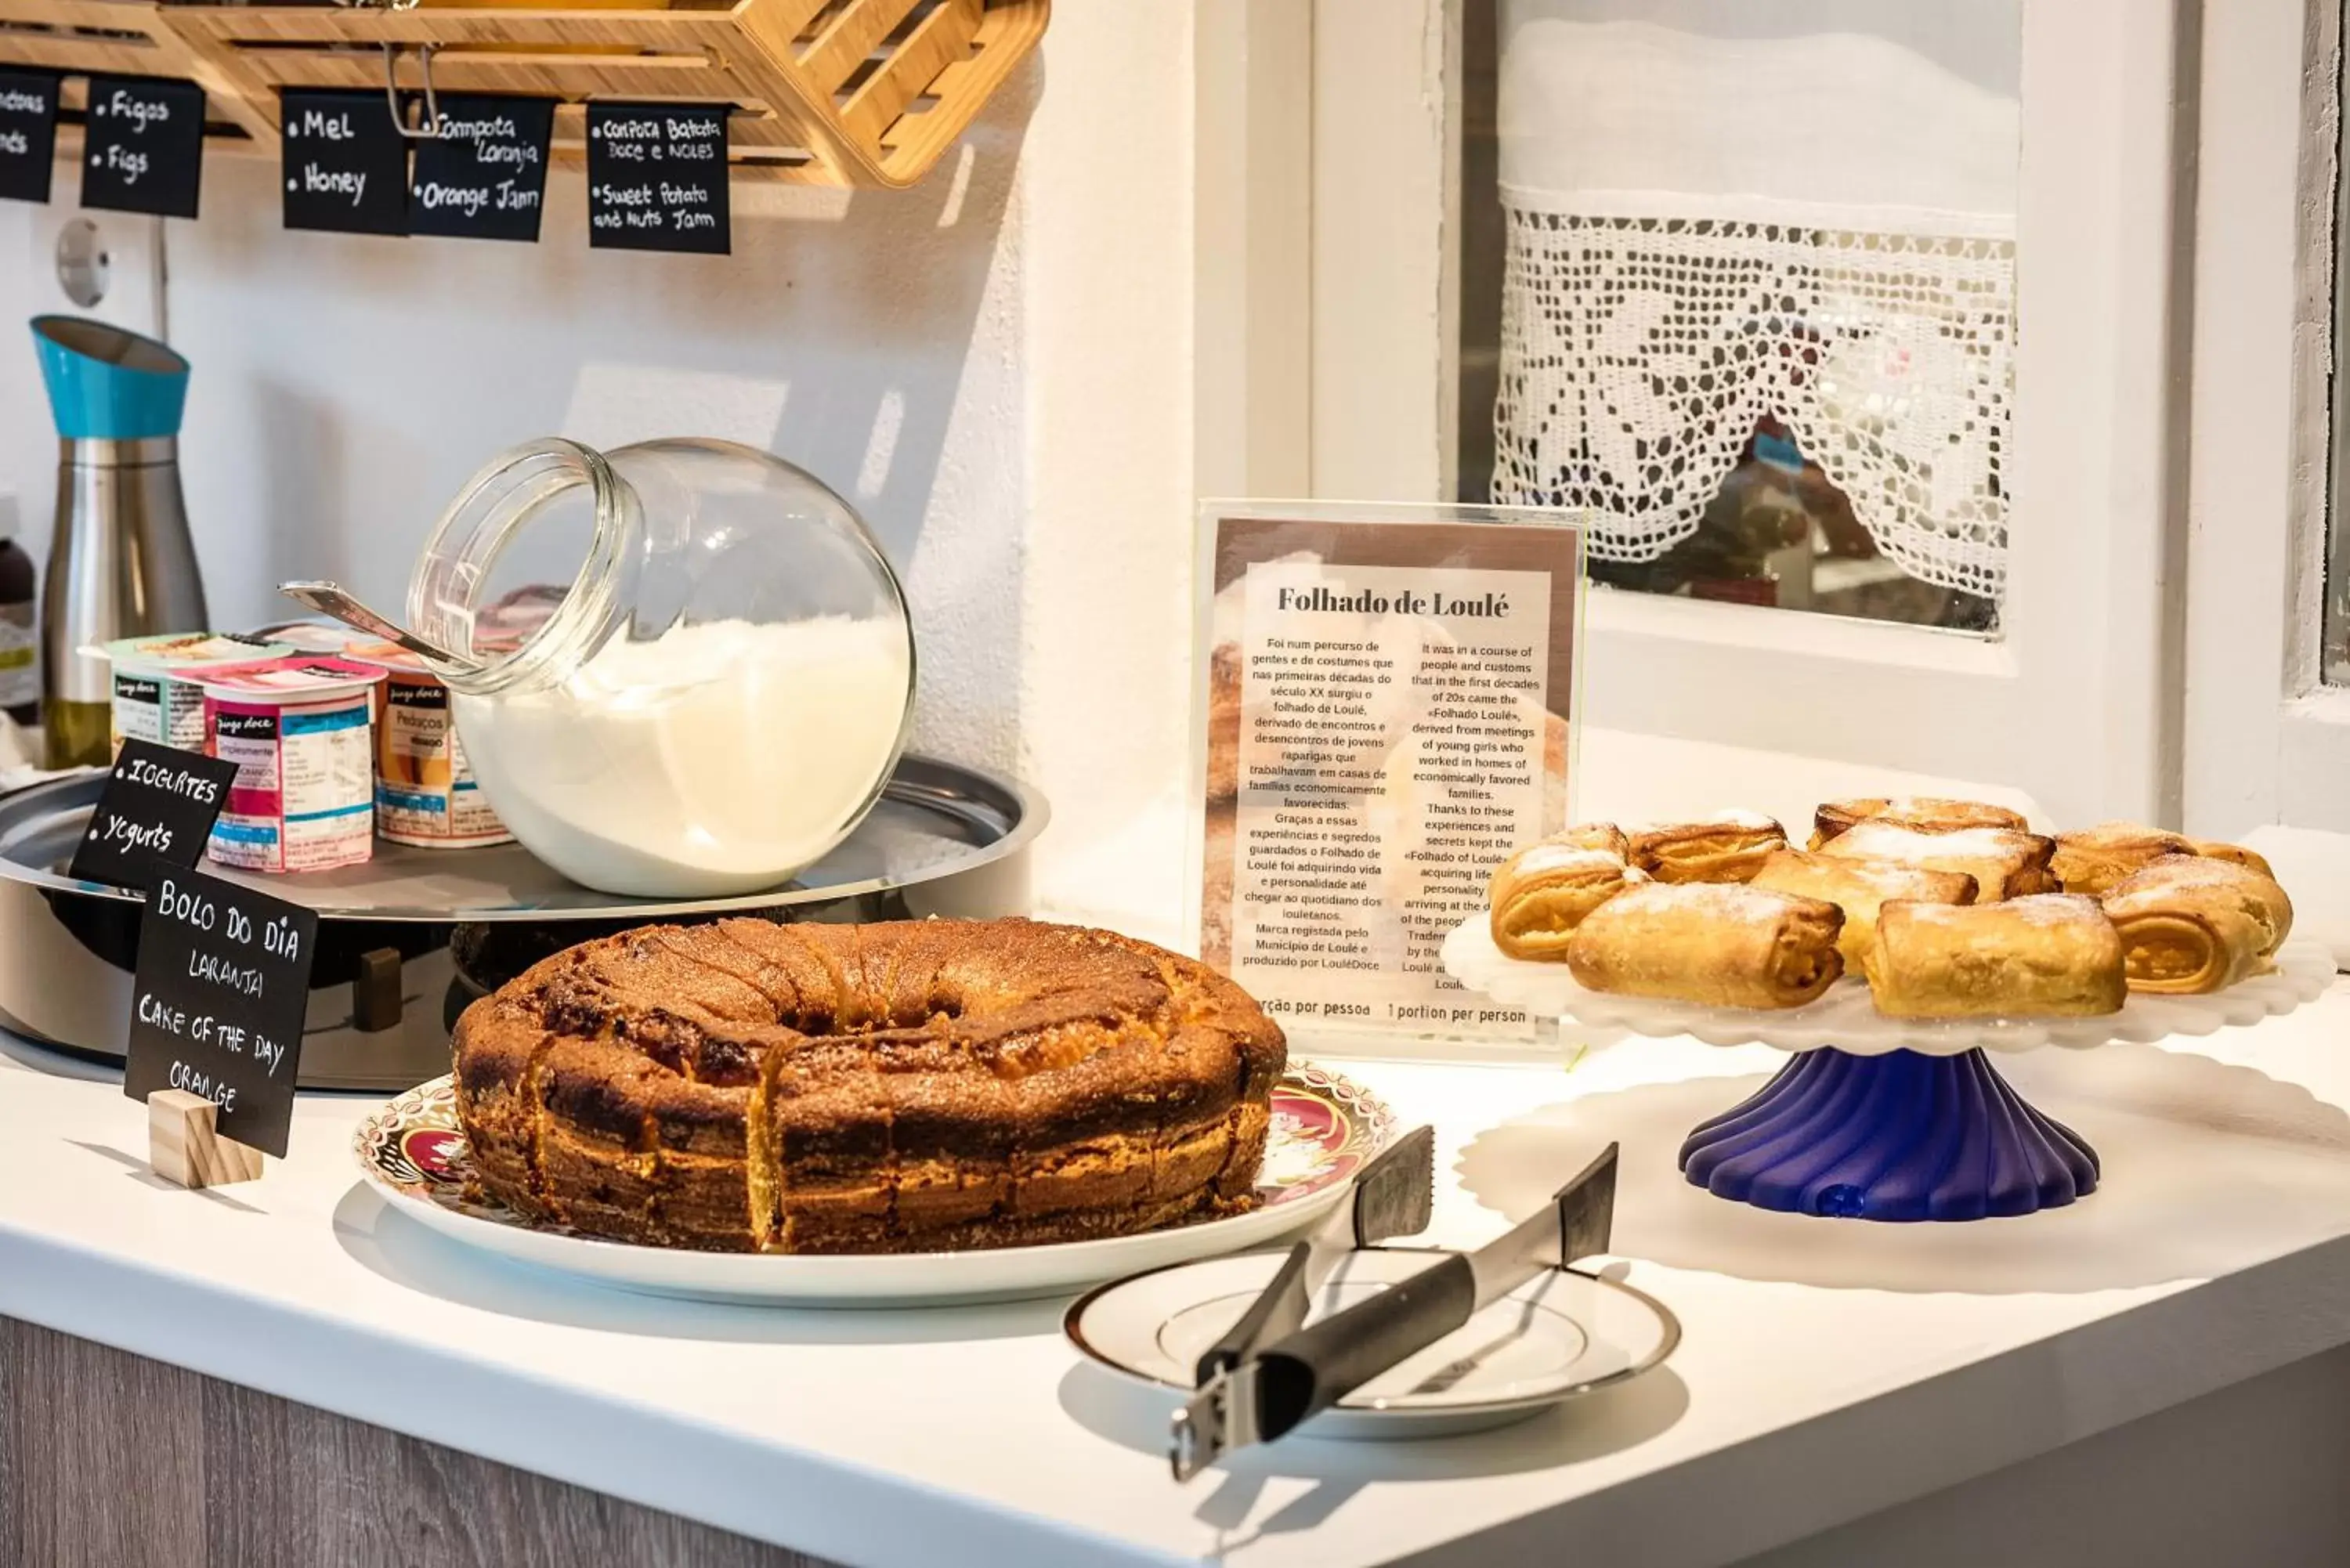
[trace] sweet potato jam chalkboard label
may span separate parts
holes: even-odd
[[[0,198],[37,202],[47,202],[51,190],[56,129],[60,99],[61,78],[55,72],[13,69],[0,70]]]
[[[590,102],[587,109],[590,244],[594,247],[723,254],[731,252],[726,107]]]
[[[82,161],[81,206],[193,219],[198,215],[206,98],[202,88],[190,80],[94,75],[89,80],[87,133]]]
[[[539,239],[554,107],[552,99],[445,93],[438,98],[442,115],[438,135],[418,142],[410,192],[410,232],[420,234],[533,243]]]
[[[285,228],[391,235],[407,234],[408,141],[393,120],[382,93],[289,88],[281,94],[283,221]]]
[[[125,1096],[140,1102],[161,1089],[186,1090],[220,1106],[215,1127],[222,1136],[280,1158],[285,1157],[317,929],[317,912],[199,871],[160,867],[152,876],[141,920],[124,1085]]]

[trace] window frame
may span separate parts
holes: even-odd
[[[2018,220],[2019,308],[2011,584],[1997,639],[1814,614],[1595,590],[1589,598],[1586,721],[1596,729],[1668,736],[1978,784],[2024,797],[2056,821],[2178,818],[2182,738],[2178,604],[2188,524],[2173,371],[2184,348],[2174,306],[2186,281],[2172,233],[2181,178],[2171,156],[2194,95],[2177,93],[2182,7],[2155,0],[2026,0],[2022,17],[2022,142]],[[1461,0],[1315,0],[1313,74],[1310,493],[1319,498],[1451,499],[1457,450]]]

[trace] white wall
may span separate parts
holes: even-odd
[[[916,744],[938,753],[1024,774],[1052,799],[1056,821],[1037,857],[1037,898],[1065,910],[1159,929],[1180,906],[1177,808],[1188,751],[1187,587],[1193,511],[1192,12],[1186,0],[1062,0],[1045,43],[930,179],[911,192],[790,191],[736,184],[732,258],[652,256],[587,249],[580,173],[556,170],[538,245],[293,234],[281,229],[275,161],[210,159],[200,221],[167,225],[169,334],[195,367],[182,464],[216,621],[248,625],[282,613],[272,587],[290,576],[333,576],[396,607],[415,551],[443,504],[481,463],[510,442],[555,432],[602,445],[667,434],[718,434],[765,446],[813,470],[862,509],[908,583],[923,664]],[[46,531],[53,450],[28,352],[0,351],[0,487],[25,490],[28,531]],[[0,308],[33,309],[51,286],[21,209],[0,212]],[[59,168],[58,204],[72,203],[72,171]]]

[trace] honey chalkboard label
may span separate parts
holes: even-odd
[[[281,92],[283,202],[281,218],[285,228],[391,235],[408,233],[408,140],[394,123],[383,93],[320,89],[286,89]]]
[[[192,81],[151,78],[92,76],[89,84],[80,199],[82,206],[192,219],[198,215],[206,95]]]
[[[552,99],[445,93],[438,98],[442,117],[438,136],[418,142],[410,194],[410,231],[417,234],[534,243],[539,238],[554,106]]]
[[[732,251],[728,164],[727,107],[590,102],[587,107],[590,244],[594,247],[724,254]]]
[[[142,888],[156,862],[182,868],[193,867],[201,856],[239,768],[234,762],[126,738],[68,867],[68,875],[82,880]]]
[[[141,921],[124,1082],[125,1095],[139,1102],[165,1088],[185,1090],[219,1106],[216,1128],[223,1137],[281,1158],[286,1154],[317,929],[317,912],[199,871],[160,867],[152,877]]]
[[[61,76],[53,72],[9,68],[0,71],[0,198],[37,202],[48,202],[51,191],[57,122],[61,93]]]

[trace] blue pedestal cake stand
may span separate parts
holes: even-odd
[[[1626,1035],[1690,1036],[1721,1047],[1764,1044],[1794,1054],[1770,1082],[1741,1104],[1695,1127],[1679,1149],[1679,1167],[1692,1183],[1723,1198],[1780,1211],[1884,1221],[1960,1220],[2019,1215],[2067,1205],[2095,1191],[2101,1177],[2096,1153],[2080,1135],[2028,1104],[1993,1067],[1990,1054],[2198,1036],[2287,1012],[2320,995],[2334,977],[2331,953],[2311,941],[2287,942],[2270,972],[2207,996],[2132,995],[2120,1013],[2087,1019],[1985,1019],[1922,1023],[1877,1015],[1861,980],[1844,979],[1815,1002],[1780,1012],[1752,1012],[1585,992],[1562,964],[1524,962],[1499,952],[1480,916],[1462,922],[1443,943],[1444,966],[1467,987],[1538,1014],[1557,1017],[1594,1041]]]
[[[2100,1170],[2096,1154],[2079,1135],[2025,1103],[1978,1048],[1946,1056],[1900,1049],[1871,1056],[1823,1048],[1797,1054],[1766,1085],[1736,1107],[1697,1127],[1681,1147],[1679,1164],[1690,1180],[1717,1195],[1771,1210],[1834,1217],[1901,1221],[1968,1220],[2020,1215],[2072,1203],[2095,1190]]]

